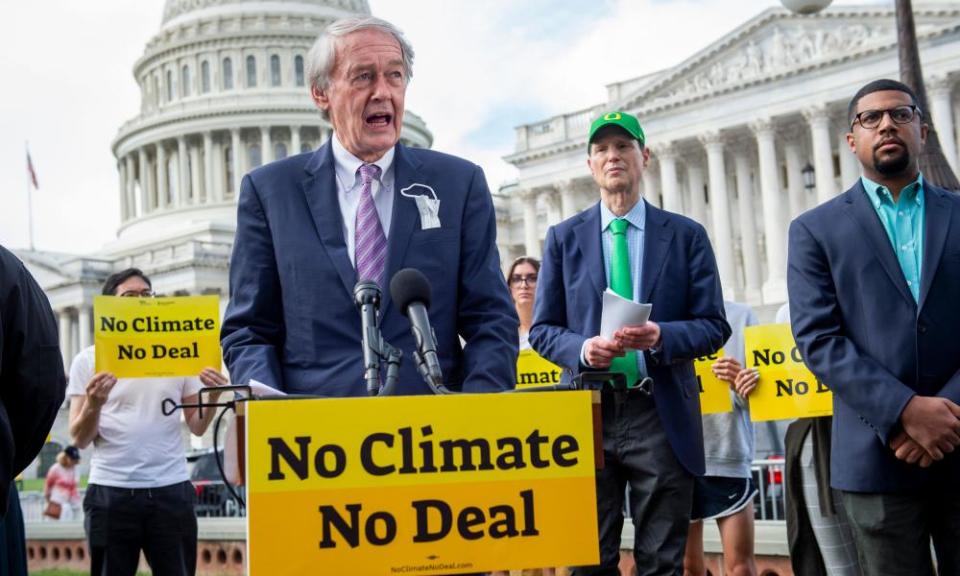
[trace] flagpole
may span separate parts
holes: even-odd
[[[28,167],[26,175],[28,210],[28,221],[29,243],[29,247],[32,252],[35,248],[34,239],[33,223],[32,202],[32,184],[31,180],[32,178]],[[29,147],[28,142],[25,141],[25,146],[28,160],[29,162]]]

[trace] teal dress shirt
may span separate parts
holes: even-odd
[[[889,238],[909,289],[915,301],[919,301],[919,293],[923,252],[925,206],[923,188],[923,177],[920,173],[916,180],[903,188],[900,193],[898,200],[894,202],[891,192],[885,187],[872,181],[865,177],[861,177],[864,188]]]

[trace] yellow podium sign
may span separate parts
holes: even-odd
[[[749,398],[752,421],[760,421],[832,415],[832,393],[825,383],[819,382],[804,364],[788,324],[773,324],[747,327],[745,331],[745,344],[747,365],[758,370],[760,375],[757,387]]]
[[[712,364],[724,356],[724,352],[722,348],[715,353],[695,359],[694,367],[699,389],[702,414],[724,413],[732,411],[732,402],[729,384],[716,376],[712,370]]]
[[[248,574],[277,576],[319,573],[361,575],[469,573],[534,566],[597,564],[598,558],[591,396],[589,392],[253,401],[247,404],[247,464]]]
[[[96,371],[111,371],[116,377],[150,377],[195,376],[205,367],[219,368],[222,364],[219,337],[219,298],[215,296],[174,297],[166,298],[127,298],[108,296],[97,296],[94,300]]]
[[[562,373],[562,368],[541,357],[532,349],[519,351],[517,366],[517,377],[516,388],[523,388],[559,384]]]

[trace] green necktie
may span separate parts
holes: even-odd
[[[627,229],[630,223],[624,219],[614,219],[609,224],[609,228],[613,236],[613,242],[610,267],[610,289],[619,295],[629,300],[633,300],[633,287],[630,261],[627,244]],[[624,373],[627,379],[627,386],[633,387],[638,379],[636,350],[630,350],[622,357],[615,358],[611,363],[610,371]]]

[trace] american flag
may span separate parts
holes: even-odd
[[[32,185],[34,189],[39,190],[38,182],[36,174],[29,151],[27,151],[27,169],[29,178]]]

